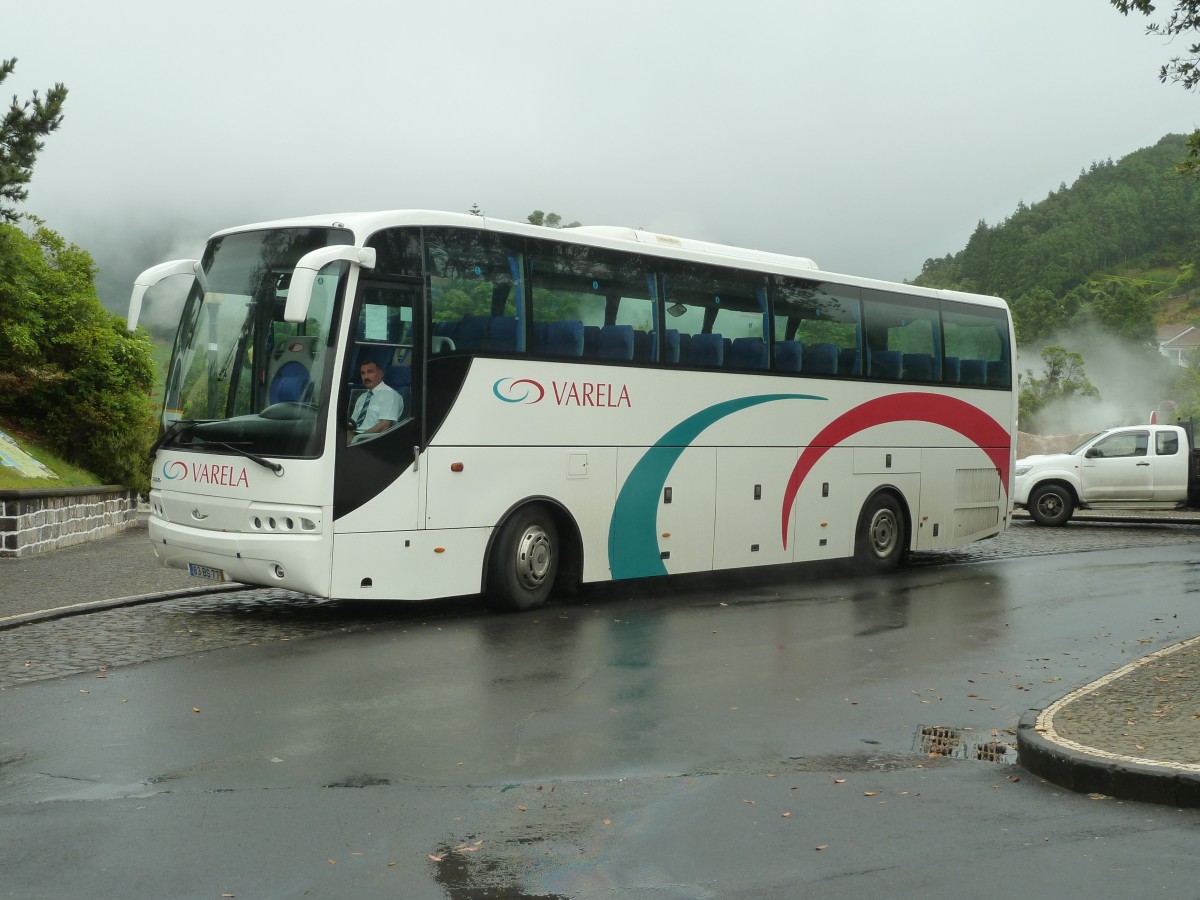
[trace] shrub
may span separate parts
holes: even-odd
[[[15,225],[0,225],[0,411],[41,436],[48,447],[110,482],[123,484],[145,493],[149,489],[147,452],[155,436],[155,413],[150,397],[155,378],[150,343],[144,332],[128,333],[123,320],[101,306],[94,287],[95,268],[90,254],[65,240],[33,218],[33,233],[27,234]]]

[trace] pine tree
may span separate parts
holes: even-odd
[[[35,89],[31,99],[21,103],[15,95],[10,107],[0,124],[0,221],[14,222],[20,217],[12,206],[25,200],[28,194],[27,187],[37,155],[44,148],[41,138],[58,129],[62,121],[62,109],[67,93],[66,86],[57,82],[46,94],[43,100]],[[0,85],[14,70],[18,59],[0,60]]]

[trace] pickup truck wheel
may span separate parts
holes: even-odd
[[[1073,500],[1069,492],[1059,485],[1050,484],[1041,486],[1035,489],[1029,500],[1028,509],[1033,520],[1039,525],[1056,527],[1065,525],[1071,518],[1074,508]]]

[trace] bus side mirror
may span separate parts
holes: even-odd
[[[184,259],[161,263],[142,272],[135,281],[131,295],[127,319],[127,329],[131,332],[136,329],[144,297],[149,288],[169,277],[182,274],[200,275],[202,271],[198,260]]]
[[[289,284],[284,314],[284,321],[296,323],[304,322],[307,318],[313,288],[317,275],[321,269],[333,262],[344,261],[370,269],[376,266],[376,250],[371,248],[337,245],[314,250],[304,255],[297,263]]]

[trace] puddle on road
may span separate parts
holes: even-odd
[[[1016,763],[1016,747],[1003,740],[995,732],[984,736],[970,728],[960,727],[919,725],[914,736],[914,750],[927,756],[977,760],[998,763]]]

